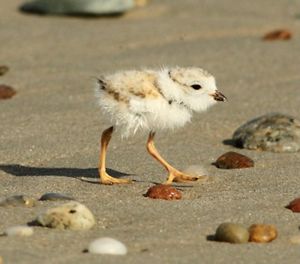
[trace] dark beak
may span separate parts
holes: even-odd
[[[213,95],[212,93],[212,95],[214,99],[214,100],[219,101],[226,101],[227,100],[226,96],[222,94],[222,93],[217,90]]]

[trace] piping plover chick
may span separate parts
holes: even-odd
[[[98,79],[96,91],[100,106],[105,113],[109,116],[111,121],[115,125],[103,131],[101,139],[101,147],[99,159],[99,169],[100,183],[106,184],[131,183],[130,179],[121,179],[115,178],[107,174],[105,165],[107,148],[115,126],[122,132],[122,136],[126,137],[132,135],[140,131],[149,131],[147,143],[147,150],[155,159],[163,165],[168,172],[168,177],[165,184],[171,184],[173,181],[178,182],[185,182],[196,181],[201,177],[195,177],[179,171],[172,166],[165,160],[161,156],[155,147],[154,142],[155,131],[170,129],[184,126],[191,119],[193,112],[200,112],[204,111],[218,101],[225,101],[226,97],[216,89],[215,79],[212,75],[200,68],[192,67],[185,68],[177,67],[173,68],[164,68],[160,70],[141,70],[121,71],[114,74],[105,76]]]

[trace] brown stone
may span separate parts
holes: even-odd
[[[271,41],[276,40],[288,40],[292,38],[292,33],[290,31],[283,29],[278,29],[280,30],[275,30],[268,33],[263,36],[263,40]]]
[[[275,226],[274,225],[258,224],[254,224],[249,227],[249,235],[250,233],[249,240],[250,242],[263,243],[265,243],[273,241],[275,238],[276,240],[277,234],[278,234]]]
[[[218,158],[216,162],[213,164],[217,167],[223,169],[233,169],[246,168],[253,167],[254,165],[254,161],[248,157],[244,155],[240,154],[236,152],[227,152]]]
[[[183,198],[182,197],[182,195],[180,191],[173,187],[169,185],[165,185],[161,184],[159,185],[157,185],[150,187],[145,195],[147,197],[154,199],[155,199],[174,200]]]
[[[0,84],[0,100],[3,99],[8,99],[12,97],[16,94],[16,92],[12,87],[2,84]]]
[[[294,212],[300,212],[300,197],[298,198],[297,198],[290,202],[289,205],[286,206],[286,208],[287,208]]]

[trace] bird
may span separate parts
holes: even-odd
[[[202,112],[206,110],[217,102],[223,102],[227,100],[226,96],[220,92],[217,88],[215,79],[213,75],[199,67],[165,67],[158,69],[128,70],[119,71],[99,77],[96,83],[96,95],[98,103],[102,111],[109,119],[113,125],[103,131],[100,141],[100,149],[98,170],[101,184],[118,184],[131,183],[132,179],[116,178],[108,174],[106,168],[106,159],[107,149],[113,133],[116,127],[121,132],[121,136],[124,138],[134,135],[139,131],[148,132],[149,134],[146,146],[149,154],[161,164],[166,170],[168,174],[167,179],[162,183],[170,185],[174,182],[191,182],[199,180],[200,176],[195,177],[182,172],[171,165],[161,156],[154,144],[154,138],[157,131],[167,130],[171,130],[182,127],[191,120],[194,112]]]

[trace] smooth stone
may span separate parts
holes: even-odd
[[[293,235],[295,236],[291,236],[289,239],[289,241],[293,244],[300,244],[300,235]]]
[[[6,228],[3,232],[3,235],[10,236],[31,236],[34,232],[33,228],[29,226],[19,225],[21,226],[14,226]]]
[[[90,243],[88,247],[88,252],[95,254],[102,254],[121,255],[126,255],[127,253],[127,249],[125,245],[121,242],[115,239],[107,237],[103,237],[95,240]]]
[[[23,4],[21,7],[21,11],[35,13],[49,14],[53,14],[64,15],[62,14],[71,15],[107,15],[120,14],[125,12],[131,9],[135,6],[134,0],[36,0]]]
[[[34,198],[23,195],[14,195],[16,196],[12,196],[5,199],[0,202],[0,206],[7,207],[13,207],[20,206],[29,207],[33,207],[37,205],[37,201]]]
[[[5,74],[9,71],[9,67],[8,67],[4,65],[0,65],[0,76],[1,76]]]
[[[233,136],[233,140],[236,146],[253,150],[257,150],[277,152],[296,152],[300,150],[300,121],[290,116],[278,113],[270,113],[254,119],[246,123],[240,127],[234,132]]]
[[[39,200],[42,201],[51,201],[68,200],[75,200],[75,199],[64,194],[58,193],[46,193],[42,195]]]
[[[84,205],[78,202],[73,201],[62,205],[48,210],[44,213],[38,216],[34,222],[36,222],[41,226],[59,229],[82,230],[86,230],[92,228],[95,224],[95,219],[93,215],[89,209]]]
[[[241,225],[240,224],[230,223],[222,223],[217,229],[216,231],[215,238],[216,241],[234,243],[247,243],[249,239],[249,233],[247,229]]]
[[[286,207],[287,208],[291,210],[292,212],[296,212],[299,213],[300,211],[300,197],[298,198],[297,198],[290,202]]]
[[[13,97],[16,93],[16,92],[13,88],[9,86],[4,84],[0,84],[0,100],[3,99],[1,100],[5,99],[9,99]]]
[[[180,191],[173,187],[169,185],[160,184],[158,185],[157,185],[150,187],[145,195],[147,197],[154,199],[175,200],[183,198],[182,197],[182,195]]]
[[[231,151],[224,154],[219,157],[214,164],[217,167],[223,169],[237,169],[253,167],[254,165],[254,161],[248,157],[239,153]]]
[[[274,225],[258,224],[254,224],[250,226],[248,230],[250,235],[249,237],[249,241],[251,242],[264,243],[270,242],[277,238],[278,233],[276,228]]]

